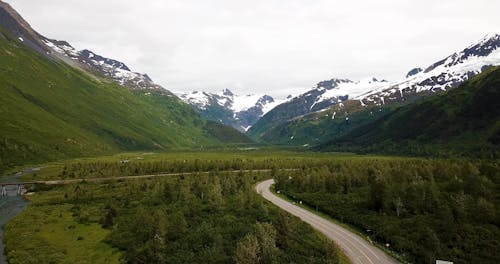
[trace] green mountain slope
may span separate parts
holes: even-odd
[[[207,121],[204,127],[208,133],[223,142],[233,143],[250,144],[254,142],[245,135],[240,132],[234,128],[230,126],[225,125],[221,123],[212,121]]]
[[[173,95],[151,91],[133,91],[126,89],[107,79],[81,71],[54,60],[50,60],[27,48],[5,30],[0,29],[0,169],[20,164],[71,157],[101,154],[119,151],[142,150],[159,150],[217,144],[221,142],[205,129],[205,121],[189,106]]]
[[[500,152],[500,68],[496,67],[488,70],[465,83],[459,87],[444,94],[401,107],[371,123],[360,126],[344,136],[320,146],[320,150],[334,150],[345,149],[378,152],[438,155],[468,155],[488,157],[498,157]]]
[[[271,144],[286,145],[295,145],[312,146],[326,142],[344,135],[360,125],[366,124],[384,115],[393,110],[395,106],[385,107],[380,107],[376,106],[365,108],[356,104],[357,102],[348,101],[342,107],[334,106],[331,109],[294,118],[289,120],[276,123],[265,124],[265,122],[258,123],[259,127],[250,129],[249,135],[255,140]]]

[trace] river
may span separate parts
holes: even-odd
[[[18,188],[15,186],[7,186],[7,192],[8,196],[4,197],[0,197],[0,264],[7,264],[7,262],[4,250],[3,235],[3,228],[6,223],[13,218],[21,213],[28,206],[29,202],[22,196],[18,196],[16,192]],[[2,182],[19,182],[22,176],[39,170],[39,168],[30,168],[18,173],[0,178],[0,187]]]

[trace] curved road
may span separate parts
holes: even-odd
[[[399,263],[398,261],[388,255],[380,249],[376,247],[369,242],[359,236],[336,224],[291,203],[273,194],[270,190],[270,186],[274,184],[274,180],[272,179],[258,183],[256,187],[257,192],[265,198],[282,209],[298,217],[302,220],[321,232],[340,246],[352,263],[368,264],[391,263]]]

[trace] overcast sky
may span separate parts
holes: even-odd
[[[336,77],[357,80],[373,76],[390,80],[397,80],[405,76],[411,68],[419,66],[424,67],[479,40],[487,33],[500,33],[500,0],[428,0],[412,1],[408,0],[346,1],[322,0],[161,0],[134,1],[128,0],[6,0],[40,33],[50,38],[69,41],[77,50],[87,48],[99,54],[125,62],[132,70],[149,74],[157,83],[174,92],[197,90],[216,92],[228,88],[238,93],[265,93],[279,97],[303,92],[319,81]]]

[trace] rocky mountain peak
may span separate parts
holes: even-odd
[[[226,88],[226,89],[223,90],[222,93],[224,96],[228,96],[232,97],[234,96],[233,92]]]
[[[123,70],[127,71],[131,71],[129,67],[122,62],[112,59],[106,58],[102,56],[96,54],[89,50],[85,49],[81,51],[79,51],[79,52],[82,57],[87,58],[90,60],[96,61],[103,64],[106,64],[112,67]]]
[[[449,56],[442,60],[437,62],[429,67],[423,72],[427,73],[435,69],[440,66],[448,68],[463,63],[468,60],[474,57],[478,58],[483,57],[487,57],[496,50],[500,48],[500,34],[489,34],[484,37],[478,42],[474,44],[459,52],[457,52]]]
[[[331,89],[338,87],[340,84],[347,83],[352,83],[354,82],[348,79],[341,79],[333,78],[333,79],[322,81],[317,84],[317,88],[324,88],[328,90]]]
[[[258,99],[257,104],[264,105],[269,103],[273,103],[275,101],[274,98],[268,95],[265,95]]]
[[[421,68],[414,68],[408,72],[406,76],[406,78],[413,76],[423,71],[423,69]]]

